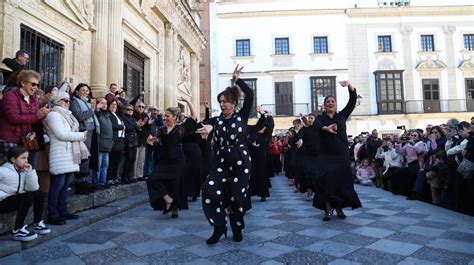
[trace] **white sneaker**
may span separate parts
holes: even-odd
[[[46,226],[43,221],[42,219],[39,223],[35,224],[34,223],[33,230],[38,234],[43,235],[47,234],[51,232],[51,229]]]
[[[22,228],[15,230],[12,231],[13,239],[13,240],[22,241],[29,241],[33,240],[37,238],[37,234],[33,232],[31,232],[26,229],[28,225],[24,225]]]

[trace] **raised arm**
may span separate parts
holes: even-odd
[[[341,112],[344,116],[346,120],[347,120],[353,111],[356,105],[357,98],[357,94],[355,88],[347,81],[342,81],[340,82],[339,82],[341,86],[346,87],[348,87],[349,95],[349,100],[347,104],[343,110]]]
[[[234,70],[233,73],[233,80],[235,80],[236,84],[240,87],[245,95],[243,106],[239,113],[244,119],[248,119],[253,103],[254,97],[254,93],[252,89],[242,80],[240,78],[241,72],[243,68],[244,67],[241,67],[239,69],[239,65],[237,65]]]
[[[186,103],[188,106],[190,110],[190,117],[195,120],[196,120],[196,115],[194,106],[190,101],[185,98],[181,97],[179,97],[178,100]]]

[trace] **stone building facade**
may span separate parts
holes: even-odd
[[[182,96],[192,100],[195,105],[199,106],[199,62],[206,41],[199,27],[199,17],[195,0],[20,0],[6,0],[0,2],[0,57],[13,57],[16,51],[22,48],[31,52],[30,69],[34,69],[43,74],[42,83],[46,85],[56,85],[69,78],[73,87],[81,81],[90,85],[95,96],[103,95],[108,89],[110,83],[116,83],[120,87],[127,88],[129,96],[136,95],[141,90],[145,90],[145,102],[161,108],[178,105],[177,97]]]
[[[360,0],[356,1],[270,0],[219,0],[211,5],[211,41],[211,64],[216,66],[211,72],[213,97],[222,89],[228,86],[233,66],[238,63],[245,66],[244,78],[256,91],[256,105],[260,105],[276,114],[276,128],[285,129],[291,126],[291,120],[300,113],[320,112],[324,96],[331,94],[336,95],[340,109],[345,106],[349,94],[336,83],[342,80],[351,80],[360,95],[356,108],[348,124],[351,135],[376,128],[388,132],[395,131],[397,126],[404,125],[408,128],[424,128],[428,123],[437,124],[444,123],[448,118],[457,117],[463,120],[470,120],[474,110],[474,77],[473,73],[474,51],[474,7],[470,1],[430,1],[426,0],[394,1]]]

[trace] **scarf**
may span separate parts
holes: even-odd
[[[88,158],[90,154],[86,146],[83,141],[73,141],[72,143],[73,159],[74,164],[81,164],[81,161]],[[56,106],[52,109],[56,112],[60,114],[63,118],[68,123],[70,127],[72,132],[78,132],[79,130],[79,123],[75,117],[74,117],[70,111],[59,106]]]

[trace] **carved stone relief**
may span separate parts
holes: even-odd
[[[396,70],[396,65],[393,59],[386,57],[380,60],[379,60],[377,69],[380,70]]]

